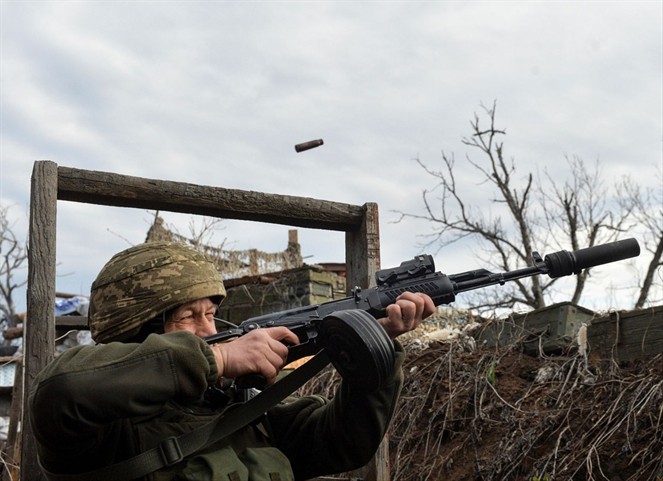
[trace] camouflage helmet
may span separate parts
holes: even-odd
[[[158,316],[187,302],[207,297],[215,298],[218,303],[225,297],[226,292],[219,272],[211,261],[202,253],[181,243],[171,242],[150,242],[131,247],[113,256],[102,269],[92,285],[88,315],[90,331],[94,340],[101,343],[127,340],[138,334],[142,326]]]

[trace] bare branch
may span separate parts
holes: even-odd
[[[0,315],[8,320],[9,325],[13,326],[15,318],[16,312],[14,297],[15,292],[27,283],[27,278],[16,282],[15,278],[16,274],[23,268],[27,261],[27,246],[18,240],[14,232],[8,216],[9,207],[4,206],[0,206]]]
[[[519,176],[514,159],[508,159],[502,138],[506,135],[506,130],[496,126],[496,102],[490,107],[482,107],[484,115],[475,114],[470,123],[472,131],[470,135],[461,139],[461,143],[471,150],[464,156],[465,163],[476,171],[475,185],[480,185],[481,189],[461,183],[454,155],[443,153],[441,169],[432,168],[418,157],[415,162],[437,181],[434,189],[422,191],[424,212],[420,214],[400,213],[399,222],[406,218],[423,219],[431,222],[432,228],[426,247],[436,245],[439,249],[459,240],[472,237],[479,240],[486,251],[485,261],[488,266],[507,271],[527,265],[531,262],[535,248],[541,251],[567,249],[575,250],[615,240],[619,234],[630,229],[634,221],[632,215],[644,201],[635,195],[630,207],[615,208],[613,197],[604,185],[598,160],[591,169],[578,157],[566,157],[569,168],[568,179],[562,183],[545,172],[545,185],[529,171]],[[500,307],[522,304],[534,309],[544,307],[551,296],[556,279],[547,280],[538,276],[520,281],[494,292],[476,294],[477,305]],[[575,277],[576,283],[571,302],[579,303],[591,271],[587,269]],[[495,207],[495,212],[491,212],[486,206],[486,202]]]
[[[663,291],[663,166],[658,173],[660,190],[646,189],[635,183],[629,178],[624,179],[619,187],[621,192],[620,203],[623,209],[631,213],[636,225],[640,226],[642,234],[642,241],[644,248],[651,256],[644,276],[640,282],[639,294],[634,306],[636,308],[643,308],[647,303],[651,305],[662,301]]]

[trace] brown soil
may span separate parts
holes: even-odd
[[[660,481],[663,477],[663,356],[647,362],[620,367],[607,362],[602,365],[589,365],[581,356],[532,357],[512,348],[467,350],[461,341],[442,344],[436,343],[418,353],[411,352],[404,367],[407,376],[399,411],[390,432],[393,481],[560,480]]]
[[[609,360],[591,363],[576,353],[536,357],[521,353],[517,347],[473,348],[465,338],[451,342],[426,344],[421,342],[408,342],[408,355],[404,367],[406,379],[400,404],[389,433],[389,441],[392,481],[498,481],[518,480],[537,481],[570,480],[663,481],[663,355],[642,362],[619,366]]]

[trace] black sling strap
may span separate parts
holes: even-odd
[[[206,447],[232,434],[256,419],[295,391],[329,364],[330,360],[327,353],[323,350],[303,365],[229,413],[194,430],[176,437],[171,437],[164,440],[157,446],[125,460],[96,470],[78,474],[55,474],[41,467],[50,481],[104,481],[135,480],[164,467],[171,466]]]

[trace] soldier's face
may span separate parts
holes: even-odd
[[[198,300],[186,303],[175,309],[172,314],[166,321],[164,327],[164,332],[188,331],[200,337],[208,336],[217,333],[214,320],[214,316],[216,311],[216,305],[208,298],[204,298]]]

